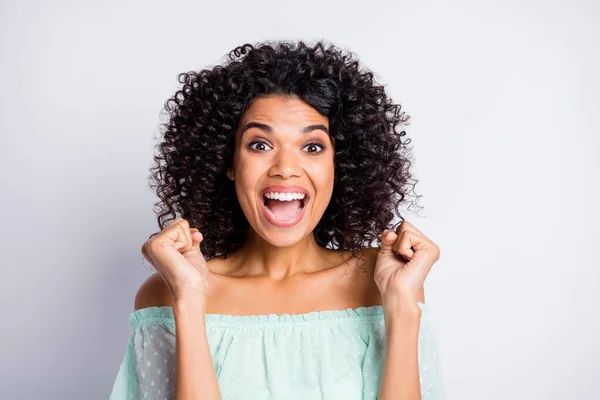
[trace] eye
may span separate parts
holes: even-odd
[[[260,140],[256,141],[253,141],[248,144],[248,148],[249,147],[254,150],[259,151],[265,151],[261,148],[257,148],[253,147],[255,145],[268,146],[270,147],[267,142]]]
[[[304,148],[310,147],[314,148],[316,146],[320,147],[322,149],[319,151],[309,151],[309,153],[318,153],[322,152],[325,148],[325,147],[326,146],[319,142],[309,142]]]

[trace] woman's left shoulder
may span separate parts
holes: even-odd
[[[374,280],[374,272],[379,248],[371,248],[367,247],[353,252],[352,262],[348,264],[353,267],[344,269],[344,275],[351,283],[353,292],[360,293],[361,301],[365,305],[381,305],[382,301],[379,289]]]
[[[376,263],[377,257],[379,252],[379,248],[366,247],[354,252],[356,258],[356,262],[360,269],[368,273],[372,276]]]

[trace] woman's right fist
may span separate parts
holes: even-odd
[[[159,272],[171,291],[175,301],[179,300],[183,296],[200,296],[206,298],[209,282],[209,274],[206,261],[200,249],[200,244],[204,236],[195,228],[190,228],[188,221],[182,218],[176,218],[158,234],[145,242],[142,247],[142,254]]]

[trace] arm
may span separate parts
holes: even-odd
[[[206,299],[190,293],[190,296],[181,296],[176,302],[159,273],[154,273],[140,288],[135,299],[135,309],[157,306],[172,306],[175,322],[176,349],[175,371],[175,400],[220,400],[221,398],[215,371],[206,333]]]
[[[417,303],[407,299],[393,299],[387,299],[384,308],[384,316],[386,336],[386,350],[378,400],[421,400],[421,394],[419,376],[418,353],[418,340],[421,311]],[[418,301],[424,304],[424,292],[421,288]]]
[[[182,297],[173,308],[176,325],[176,370],[175,399],[180,400],[204,399],[211,400],[220,400],[221,398],[216,375],[206,333],[206,303],[204,299],[197,299],[193,297]]]

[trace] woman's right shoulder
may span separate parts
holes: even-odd
[[[139,288],[136,294],[134,302],[134,310],[138,310],[144,308],[158,306],[173,306],[173,300],[172,295],[167,285],[159,272],[155,272],[144,281]]]

